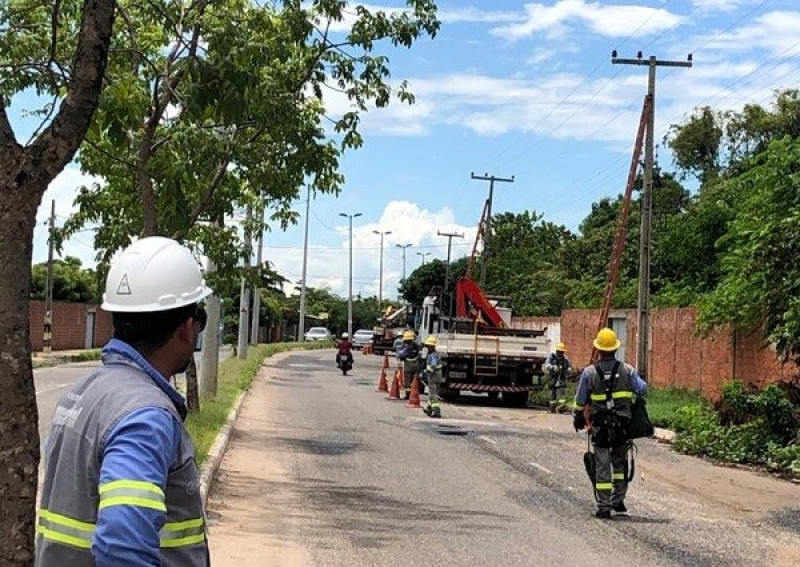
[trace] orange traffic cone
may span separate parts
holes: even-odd
[[[382,368],[380,372],[380,376],[377,390],[375,391],[382,392],[388,392],[388,384],[386,378],[386,368]]]
[[[391,390],[387,399],[394,400],[400,400],[400,380],[401,372],[399,368],[395,372],[393,381],[392,382]]]
[[[409,400],[405,407],[410,408],[421,408],[420,397],[420,384],[419,379],[417,374],[415,373],[412,380]]]
[[[384,356],[383,369],[388,369],[389,367],[389,362],[388,351]]]

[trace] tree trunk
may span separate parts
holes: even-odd
[[[36,396],[33,378],[29,337],[29,305],[28,296],[30,284],[33,234],[36,212],[43,190],[34,204],[29,195],[8,191],[7,187],[0,187],[0,314],[0,392],[0,478],[0,565],[33,566],[34,526],[38,472],[40,455]]]
[[[11,567],[31,567],[34,561],[34,528],[40,455],[36,395],[33,379],[29,333],[29,299],[34,228],[37,209],[48,186],[73,158],[83,140],[99,101],[106,64],[116,4],[114,0],[83,0],[81,25],[67,93],[56,114],[30,145],[23,147],[17,142],[6,111],[5,99],[0,97],[0,393],[0,533],[0,565]]]

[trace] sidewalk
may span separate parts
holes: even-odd
[[[38,368],[51,367],[73,362],[78,362],[92,360],[99,360],[99,354],[101,349],[97,348],[93,349],[76,349],[52,351],[48,353],[42,352],[33,352],[31,356],[34,369]]]

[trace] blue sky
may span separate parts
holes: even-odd
[[[488,191],[488,182],[471,180],[470,172],[515,178],[515,182],[495,185],[494,212],[534,210],[574,230],[598,199],[622,193],[647,79],[647,67],[611,65],[611,51],[616,49],[621,57],[635,57],[637,51],[663,59],[684,59],[692,52],[694,68],[658,68],[655,139],[660,142],[669,125],[686,119],[697,106],[737,109],[750,102],[770,103],[774,90],[797,86],[800,79],[800,3],[796,0],[546,0],[535,2],[502,0],[440,0],[441,29],[435,40],[422,40],[410,50],[387,50],[395,81],[408,80],[417,100],[415,105],[392,104],[389,108],[372,110],[363,118],[364,147],[347,155],[341,165],[347,181],[340,196],[319,196],[312,201],[309,222],[308,283],[347,295],[348,221],[338,213],[363,213],[353,224],[353,292],[377,296],[381,247],[376,230],[393,232],[384,240],[383,298],[394,297],[403,268],[401,244],[413,244],[406,251],[406,273],[419,266],[423,256],[446,258],[447,240],[436,231],[464,233],[465,239],[453,239],[453,259],[471,252],[476,228]],[[304,218],[287,232],[267,232],[263,256],[294,282],[301,278]],[[47,254],[44,226],[52,198],[56,199],[60,223],[69,212],[75,188],[86,181],[71,167],[52,184],[41,205],[33,261],[45,261]],[[90,232],[69,242],[65,251],[93,265]],[[326,102],[332,115],[346,110],[346,101],[329,98]],[[660,165],[672,169],[670,153],[659,148]],[[405,3],[389,0],[369,8],[397,9]],[[303,215],[305,204],[298,200],[297,209]]]

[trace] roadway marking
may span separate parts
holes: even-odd
[[[485,441],[496,445],[497,443],[496,441],[492,439],[482,435],[478,437]]]
[[[554,473],[545,467],[537,463],[531,461],[530,465],[548,474],[552,474]]]

